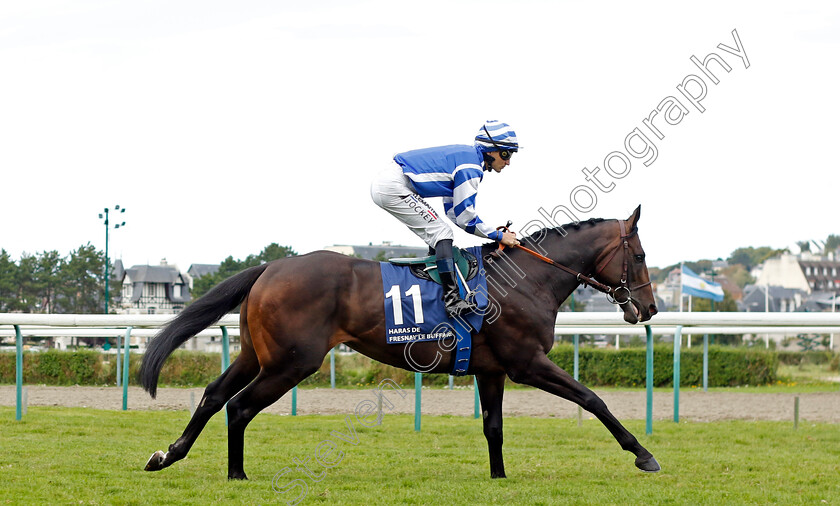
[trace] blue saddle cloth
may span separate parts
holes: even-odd
[[[453,337],[452,324],[447,316],[442,298],[443,293],[442,286],[434,282],[418,278],[412,274],[410,267],[394,265],[388,262],[380,262],[384,296],[384,308],[386,320],[386,343],[391,344],[403,344],[414,342],[435,340]],[[486,274],[483,268],[481,256],[481,246],[468,249],[479,261],[478,274],[466,283],[473,301],[478,307],[480,311],[462,315],[464,319],[472,328],[474,334],[480,330],[484,319],[484,313],[488,305]]]

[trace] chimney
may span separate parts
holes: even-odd
[[[163,266],[167,266],[168,264],[166,258],[162,258],[160,262],[160,265]]]

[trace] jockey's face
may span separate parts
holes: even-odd
[[[504,168],[510,164],[510,159],[506,160],[502,159],[498,151],[494,151],[486,153],[493,159],[489,163],[489,168],[494,171],[498,173]]]

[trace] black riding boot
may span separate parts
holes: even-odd
[[[444,240],[436,243],[436,262],[443,289],[443,297],[448,317],[452,318],[460,315],[464,312],[469,312],[477,310],[477,306],[461,298],[456,279],[456,275],[454,261],[452,255],[452,240]]]

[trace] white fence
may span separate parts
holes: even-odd
[[[125,334],[127,328],[131,327],[130,338],[142,338],[139,343],[139,352],[145,351],[145,342],[159,331],[161,326],[168,322],[175,315],[102,315],[68,314],[52,315],[44,314],[0,313],[0,338],[16,336],[15,325],[23,337],[62,337],[105,338],[121,336]],[[229,314],[222,318],[219,322],[197,334],[198,337],[209,338],[223,337],[221,326],[225,326],[230,337],[239,337],[239,314]]]
[[[653,327],[681,325],[685,328],[692,326],[795,326],[840,328],[840,313],[814,313],[708,312],[664,312],[656,315],[645,324]],[[158,328],[176,315],[119,315],[0,313],[0,326],[18,325],[23,326],[92,327],[124,328],[130,326],[137,328]],[[558,314],[556,322],[557,326],[617,326],[627,329],[635,327],[623,321],[623,313],[611,312],[563,312]],[[239,314],[228,314],[213,326],[237,327],[239,323]]]
[[[653,334],[664,335],[675,335],[678,329],[683,336],[689,336],[687,342],[690,346],[690,335],[719,334],[745,334],[762,335],[768,347],[771,334],[798,334],[805,333],[830,335],[829,347],[834,351],[834,333],[840,334],[840,313],[749,313],[739,312],[727,313],[715,312],[705,313],[671,312],[657,314],[649,321],[644,324],[630,325],[623,321],[623,313],[559,313],[555,324],[555,335],[596,334],[642,336],[646,334],[645,325],[650,326]]]
[[[623,314],[611,313],[559,313],[555,323],[555,334],[645,334],[647,338],[647,395],[646,434],[652,433],[652,379],[653,357],[652,334],[674,334],[674,342],[674,421],[679,421],[679,349],[682,344],[680,335],[719,333],[832,333],[831,346],[833,350],[833,332],[840,333],[840,313],[664,313],[657,315],[644,325],[630,325],[623,321]],[[123,372],[123,410],[127,410],[128,362],[128,341],[130,336],[153,335],[159,327],[171,319],[173,315],[68,315],[0,314],[0,336],[15,335],[17,356],[16,365],[17,399],[16,419],[21,420],[22,394],[22,336],[54,336],[58,333],[82,337],[117,336],[124,330],[126,337]],[[238,331],[239,315],[227,315],[205,332],[211,335],[223,335],[226,345],[228,329]],[[419,430],[420,409],[419,404],[420,381],[416,374],[415,430]],[[227,348],[223,347],[222,371],[229,363]],[[706,383],[707,357],[704,350],[704,391]],[[577,344],[576,339],[575,354],[575,378],[578,373]],[[296,387],[293,391],[293,414],[295,414]],[[476,389],[476,417],[478,417],[478,393]]]
[[[673,312],[658,314],[644,324],[650,326],[654,334],[674,334],[678,326],[682,327],[682,335],[725,334],[772,334],[793,333],[840,334],[840,313],[686,313]],[[131,335],[139,337],[153,336],[161,326],[170,320],[175,315],[62,315],[7,313],[0,313],[0,337],[15,336],[14,325],[18,325],[23,336],[43,337],[49,336],[108,337],[123,333],[128,326],[132,327]],[[598,334],[646,335],[643,324],[631,325],[624,322],[622,313],[583,313],[559,313],[556,320],[555,331],[556,335]],[[239,315],[230,314],[198,335],[203,336],[222,336],[221,326],[227,327],[231,336],[238,336]]]

